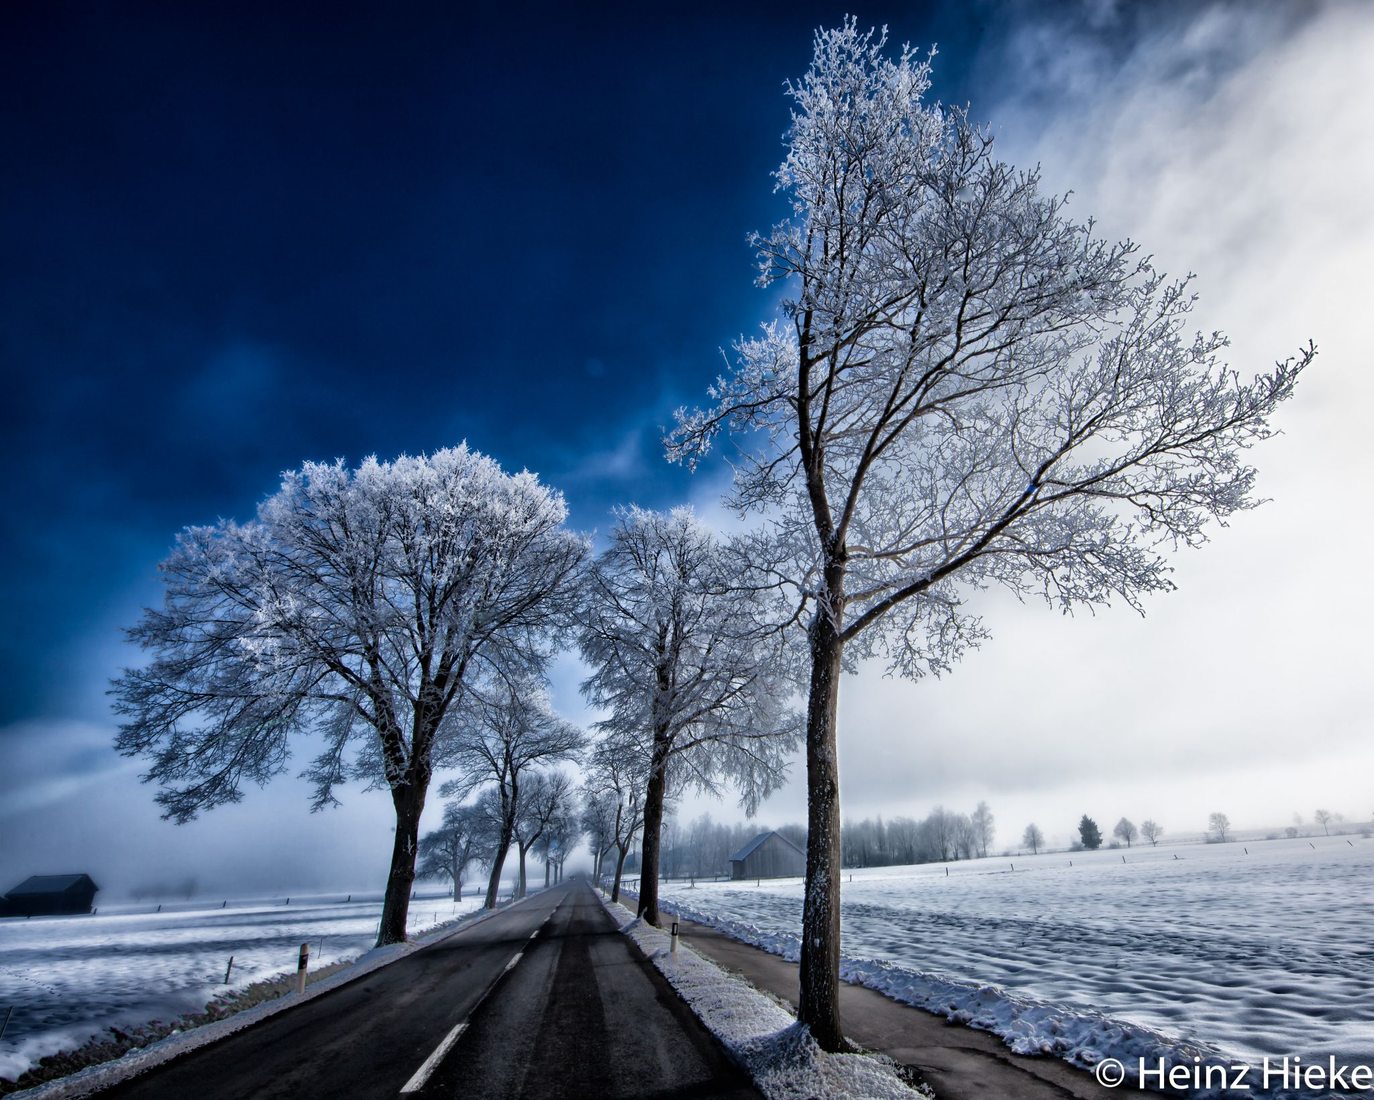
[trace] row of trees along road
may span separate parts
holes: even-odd
[[[742,588],[743,555],[682,509],[660,514],[631,508],[620,514],[607,551],[591,561],[586,540],[566,531],[563,499],[528,474],[511,476],[466,446],[425,457],[366,462],[358,469],[311,463],[289,474],[252,523],[188,529],[163,567],[167,600],[130,633],[155,656],[114,683],[122,752],[153,758],[147,778],[163,785],[157,798],[177,821],[241,796],[244,779],[263,783],[285,769],[293,735],[314,731],[326,745],[309,769],[319,808],[334,801],[337,786],[353,778],[389,786],[397,824],[378,943],[402,941],[419,856],[425,873],[444,875],[460,892],[464,868],[476,859],[489,867],[485,904],[494,907],[509,851],[518,855],[517,896],[525,893],[530,852],[542,855],[547,878],[585,829],[598,856],[617,851],[615,894],[630,845],[643,838],[641,911],[656,923],[659,837],[668,792],[688,786],[714,791],[726,779],[736,784],[749,811],[784,778],[786,754],[798,743],[801,717],[788,709],[782,633],[770,593]],[[604,712],[600,743],[588,755],[586,732],[556,714],[543,674],[554,646],[575,636],[592,671],[583,690]],[[433,775],[442,769],[458,773],[440,787],[447,804],[442,826],[421,843],[419,825]],[[580,800],[559,764],[587,763]]]
[[[784,778],[786,757],[800,737],[800,716],[784,705],[791,691],[785,675],[783,634],[772,588],[750,588],[743,580],[750,568],[740,546],[720,540],[685,507],[663,514],[632,508],[621,511],[608,548],[592,568],[586,625],[580,636],[582,656],[593,671],[584,684],[585,697],[608,715],[598,723],[605,752],[645,763],[639,915],[657,925],[661,833],[667,792],[690,786],[715,793],[723,779],[733,783],[748,814]]]
[[[510,802],[497,787],[487,788],[475,802],[466,805],[453,800],[445,805],[441,826],[420,838],[418,876],[447,879],[452,886],[454,900],[460,902],[467,868],[475,863],[489,868],[488,896],[495,902],[492,885],[498,884],[509,848],[514,845],[519,853],[519,869],[514,894],[519,898],[527,892],[527,858],[532,848],[543,859],[546,886],[554,875],[561,879],[563,863],[582,833],[578,804],[569,775],[560,771],[529,773],[520,789],[515,816],[508,820],[506,810]]]
[[[434,768],[458,764],[469,706],[495,705],[541,676],[553,644],[581,622],[588,699],[605,710],[602,737],[643,764],[643,915],[657,921],[658,834],[667,790],[737,781],[748,809],[774,786],[791,738],[805,735],[808,811],[799,1016],[826,1050],[843,1048],[838,998],[840,815],[836,722],[841,673],[872,656],[908,678],[946,670],[986,633],[964,596],[993,584],[1067,609],[1119,600],[1140,611],[1145,594],[1170,589],[1166,550],[1203,542],[1207,523],[1253,506],[1255,471],[1242,460],[1315,353],[1312,347],[1247,383],[1219,362],[1223,336],[1189,334],[1190,285],[1158,274],[1132,243],[1105,243],[1029,173],[1004,164],[965,111],[927,103],[930,64],[906,49],[894,58],[854,21],[817,33],[811,69],[789,88],[794,113],[777,182],[792,215],[755,239],[763,284],[786,289],[778,318],[744,341],[706,410],[680,412],[669,455],[694,465],[724,430],[739,433],[732,504],[766,520],[735,544],[722,544],[686,515],[622,514],[611,548],[583,584],[588,542],[563,529],[563,500],[528,474],[510,476],[467,447],[358,468],[310,464],[290,475],[252,523],[188,529],[164,566],[168,601],[131,631],[154,658],[115,683],[122,751],[147,756],[167,814],[181,821],[283,770],[292,734],[313,729],[326,743],[310,770],[321,806],[343,780],[360,777],[390,789],[398,823],[379,941],[403,939],[422,811]],[[789,672],[805,684],[805,720],[796,722],[783,705]],[[805,632],[802,646],[784,644],[791,624]]]

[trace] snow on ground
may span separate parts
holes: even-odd
[[[875,1055],[831,1055],[823,1053],[788,1010],[741,979],[730,975],[682,944],[676,953],[670,952],[671,936],[640,921],[626,908],[602,899],[608,911],[705,1025],[747,1071],[767,1100],[921,1100],[926,1094],[914,1091],[901,1080],[891,1060]]]
[[[1306,1063],[1333,1057],[1346,1065],[1374,1065],[1374,953],[1369,906],[1374,894],[1374,839],[1324,837],[993,858],[942,865],[846,871],[841,902],[845,977],[1002,1036],[1015,1051],[1055,1053],[1086,1066],[1112,1056],[1133,1065],[1136,1057],[1243,1061],[1296,1054]],[[802,887],[800,879],[668,885],[662,891],[665,907],[791,959],[798,956]]]
[[[44,1055],[76,1045],[111,1026],[129,1026],[201,1010],[214,995],[295,969],[300,944],[311,942],[311,968],[358,957],[374,946],[381,909],[379,894],[347,902],[340,897],[279,899],[265,903],[208,908],[180,905],[173,911],[150,913],[146,905],[133,912],[102,906],[96,915],[0,920],[0,1020],[9,1006],[15,1007],[0,1045],[0,1076],[15,1078]],[[449,897],[419,898],[411,904],[409,930],[413,935],[479,907],[482,899],[478,893],[456,905]],[[230,985],[223,984],[229,956],[235,957]]]

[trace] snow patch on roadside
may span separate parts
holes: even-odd
[[[681,944],[675,955],[671,952],[671,935],[641,921],[624,907],[599,896],[610,914],[706,1026],[748,1072],[761,1092],[770,1100],[923,1100],[931,1094],[911,1088],[901,1078],[894,1062],[878,1054],[825,1054],[789,1010],[762,992]]]

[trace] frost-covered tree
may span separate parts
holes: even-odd
[[[1128,819],[1123,817],[1114,825],[1113,835],[1131,847],[1134,839],[1138,836],[1137,827]]]
[[[769,625],[770,608],[761,593],[743,587],[744,562],[685,507],[666,513],[631,508],[619,511],[608,549],[594,562],[580,649],[592,671],[582,687],[588,701],[609,713],[598,725],[612,751],[642,761],[645,781],[639,915],[657,925],[662,821],[668,792],[688,785],[714,793],[726,782],[736,786],[747,813],[784,778],[786,757],[799,737],[799,717],[784,706],[789,690],[780,662],[780,633]]]
[[[558,828],[562,818],[571,812],[572,782],[564,772],[537,772],[530,776],[519,795],[517,812],[513,823],[512,834],[518,853],[518,877],[515,895],[518,899],[527,893],[527,858],[530,850],[538,844],[551,829]]]
[[[486,840],[484,815],[478,807],[461,805],[451,802],[445,806],[443,820],[439,828],[421,837],[419,847],[420,859],[417,874],[422,877],[447,879],[452,885],[454,902],[461,901],[465,870],[479,855]]]
[[[458,717],[446,760],[462,772],[462,778],[446,782],[440,789],[445,796],[463,797],[490,783],[496,819],[496,841],[485,900],[486,909],[496,907],[506,855],[516,838],[517,824],[522,812],[522,783],[540,767],[575,760],[586,739],[583,730],[561,718],[554,709],[543,681],[527,678],[485,680],[470,692]],[[521,849],[521,872],[527,847]]]
[[[599,744],[590,754],[586,787],[593,792],[598,804],[604,807],[608,829],[609,848],[616,851],[616,863],[610,897],[613,902],[618,902],[624,867],[630,851],[644,826],[644,801],[647,788],[648,761],[641,752],[623,752],[620,740],[613,737]]]
[[[1085,814],[1081,817],[1078,830],[1082,847],[1088,850],[1096,850],[1101,847],[1102,837],[1099,828],[1094,820]]]
[[[940,806],[936,806],[921,823],[920,830],[923,835],[923,843],[930,853],[930,858],[945,862],[958,856],[959,815]]]
[[[587,837],[592,856],[592,875],[594,880],[600,881],[605,856],[614,846],[613,833],[617,805],[610,793],[596,789],[591,783],[585,783],[579,794],[581,806],[581,827]]]
[[[978,854],[977,832],[971,817],[965,814],[955,814],[953,818],[956,858],[969,859],[975,858]]]
[[[1032,850],[1033,854],[1038,854],[1038,849],[1044,845],[1044,836],[1037,824],[1031,823],[1026,828],[1023,834],[1022,842],[1024,847],[1028,847]]]
[[[712,387],[713,408],[680,413],[669,454],[694,463],[723,430],[739,432],[732,504],[769,517],[753,559],[795,590],[811,668],[807,715],[808,859],[803,918],[799,1015],[825,1049],[839,1049],[839,796],[835,719],[840,675],[860,658],[878,655],[899,675],[939,674],[985,634],[963,603],[968,592],[995,584],[1067,609],[1119,600],[1139,610],[1145,594],[1170,588],[1167,549],[1202,542],[1206,525],[1255,504],[1245,449],[1270,434],[1269,415],[1291,392],[1313,349],[1248,382],[1220,363],[1221,335],[1189,335],[1190,287],[1156,272],[1131,243],[1108,244],[1066,213],[1066,198],[1042,193],[1036,171],[1018,171],[995,157],[991,137],[963,112],[928,102],[929,64],[908,50],[890,60],[882,37],[860,31],[853,20],[817,34],[810,72],[788,88],[794,105],[787,152],[776,178],[793,216],[756,239],[762,284],[786,289],[780,317],[737,345],[736,365]]]
[[[993,841],[994,835],[994,817],[986,801],[980,801],[977,806],[971,818],[971,822],[979,856],[986,857]]]
[[[1231,825],[1229,818],[1225,813],[1215,812],[1209,815],[1209,830],[1215,837],[1217,842],[1223,843],[1227,841]]]
[[[1141,835],[1150,842],[1152,846],[1157,845],[1158,840],[1164,831],[1163,827],[1151,819],[1148,819],[1141,823],[1140,829]]]
[[[397,820],[378,943],[403,942],[417,854],[419,826],[433,771],[444,762],[455,729],[451,713],[476,675],[536,672],[546,660],[550,632],[567,623],[587,546],[564,529],[564,500],[528,473],[508,476],[496,463],[465,445],[423,456],[364,462],[359,468],[313,462],[287,474],[252,522],[187,528],[161,568],[167,591],[162,610],[148,610],[129,636],[152,654],[152,661],[114,681],[115,709],[124,719],[116,744],[121,753],[152,758],[145,779],[160,784],[165,815],[182,823],[207,808],[239,800],[245,780],[261,784],[285,770],[294,736],[313,733],[324,745],[306,774],[315,784],[315,809],[333,803],[336,786],[355,777],[389,790]]]
[[[1317,809],[1314,813],[1314,820],[1323,827],[1325,835],[1329,835],[1329,823],[1333,820],[1333,815],[1330,811],[1323,809]]]
[[[571,793],[544,830],[536,847],[545,866],[545,886],[562,882],[563,865],[583,834],[580,812],[575,793]]]

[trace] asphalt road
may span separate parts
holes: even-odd
[[[569,1098],[670,1100],[758,1098],[757,1092],[661,977],[618,931],[587,883],[577,880],[553,888],[380,970],[98,1094],[102,1097],[147,1100],[326,1100],[472,1098]]]

